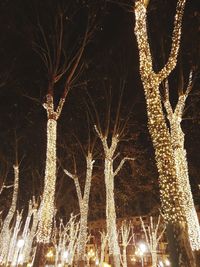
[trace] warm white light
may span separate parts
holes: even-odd
[[[98,266],[99,265],[99,261],[98,257],[95,261],[95,265]]]
[[[18,248],[22,248],[24,245],[24,241],[25,240],[22,239],[18,240],[17,245]]]
[[[48,252],[46,255],[47,258],[49,258],[53,257],[53,251],[51,250],[49,251]]]
[[[170,262],[167,258],[165,261],[166,266],[170,266]]]
[[[140,243],[138,247],[139,247],[140,251],[143,253],[147,252],[147,247],[145,243]]]
[[[159,261],[159,265],[160,267],[164,267],[164,265],[162,261]]]
[[[68,251],[64,251],[63,256],[63,257],[66,261],[67,259],[68,261],[69,253]]]

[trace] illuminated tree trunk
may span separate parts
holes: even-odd
[[[145,225],[141,217],[140,216],[141,225],[142,223],[142,228],[144,232],[146,241],[150,252],[152,257],[152,267],[157,267],[158,261],[157,263],[158,259],[157,255],[158,251],[157,252],[159,242],[163,235],[165,230],[166,230],[165,226],[160,229],[160,215],[156,224],[154,224],[153,219],[154,218],[150,217],[150,221],[148,225]]]
[[[119,141],[119,136],[117,133],[112,135],[110,146],[108,143],[108,135],[102,133],[100,127],[95,126],[95,129],[102,143],[104,151],[105,158],[104,165],[104,172],[106,192],[106,215],[107,233],[108,239],[109,253],[111,260],[111,265],[115,267],[120,267],[120,249],[118,241],[118,237],[116,221],[115,199],[114,198],[114,179],[121,169],[127,160],[133,160],[132,158],[124,157],[121,161],[117,168],[114,171],[113,163],[115,158],[114,155],[116,151]]]
[[[101,236],[101,240],[100,255],[100,259],[99,266],[102,267],[103,267],[104,258],[105,256],[105,250],[108,238],[108,236],[104,233],[106,232],[100,232]]]
[[[57,121],[53,118],[48,118],[47,127],[47,147],[46,158],[45,181],[43,194],[43,198],[41,204],[41,215],[38,228],[37,241],[43,243],[49,243],[52,229],[52,222],[54,214],[54,199],[55,195],[56,175],[56,148],[57,126]]]
[[[177,180],[176,167],[171,139],[171,137],[163,113],[159,86],[163,80],[167,78],[176,65],[178,52],[180,43],[181,29],[183,13],[185,4],[185,0],[179,0],[177,6],[172,41],[172,45],[170,55],[168,61],[161,71],[157,73],[153,71],[151,54],[148,40],[146,22],[147,3],[140,1],[136,1],[135,8],[135,15],[136,19],[135,32],[138,44],[140,63],[140,72],[144,88],[147,107],[148,125],[149,130],[155,151],[156,162],[159,174],[160,193],[163,212],[167,227],[167,231],[171,261],[173,267],[190,266],[195,266],[194,258],[189,241],[185,214],[183,212],[182,194],[179,190]]]
[[[13,167],[14,171],[14,183],[12,199],[11,205],[7,215],[3,223],[3,224],[0,235],[0,256],[2,262],[3,260],[3,263],[8,256],[8,254],[11,236],[12,235],[11,228],[11,220],[12,220],[16,210],[18,193],[19,183],[19,167],[18,165],[14,165]]]
[[[184,148],[184,134],[181,127],[181,123],[184,109],[186,100],[189,92],[191,88],[191,81],[190,79],[187,89],[185,93],[180,95],[178,99],[178,102],[173,112],[173,110],[169,98],[169,87],[166,88],[166,96],[164,101],[164,105],[167,113],[167,117],[169,121],[170,125],[170,132],[172,145],[174,153],[175,162],[177,175],[177,179],[179,191],[182,193],[183,209],[187,222],[188,232],[191,246],[193,250],[200,250],[200,227],[197,215],[195,208],[192,194],[189,179],[188,167],[187,160],[186,151]]]
[[[127,247],[129,244],[131,240],[134,236],[134,235],[135,234],[131,233],[131,223],[127,223],[126,221],[123,221],[121,226],[120,229],[122,241],[122,255],[121,259],[122,265],[123,267],[127,267]]]
[[[77,253],[78,261],[78,265],[80,266],[84,266],[85,262],[85,250],[88,237],[87,226],[88,217],[89,201],[90,192],[92,176],[94,160],[93,161],[92,153],[89,152],[87,156],[86,157],[86,168],[87,166],[86,174],[86,178],[84,192],[82,196],[81,189],[78,177],[76,174],[74,175],[69,172],[70,171],[64,170],[66,174],[74,180],[75,185],[79,202],[80,212],[80,225],[78,241]]]

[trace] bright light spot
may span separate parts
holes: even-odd
[[[110,267],[112,266],[108,264],[104,262],[103,262],[103,267]]]
[[[88,253],[88,257],[93,257],[95,254],[93,250],[94,249],[90,249],[90,251]]]
[[[165,261],[166,266],[170,266],[170,262],[167,258]]]
[[[64,259],[68,259],[69,253],[68,251],[64,251],[63,256]]]
[[[98,257],[95,261],[95,265],[99,265],[99,260]]]
[[[50,258],[53,257],[53,251],[51,250],[47,252],[49,253],[46,254],[46,257]]]
[[[145,243],[140,243],[139,246],[140,251],[143,253],[147,252],[147,247]]]
[[[17,243],[17,247],[20,248],[22,248],[24,245],[24,240],[23,239],[19,239]]]
[[[160,267],[164,267],[164,265],[162,261],[159,261],[159,265]]]
[[[18,258],[18,262],[16,263],[20,264],[23,263],[23,255],[21,253]]]

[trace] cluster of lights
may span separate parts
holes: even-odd
[[[64,172],[70,177],[74,180],[75,185],[78,198],[79,202],[80,214],[80,225],[78,241],[78,245],[77,249],[78,259],[80,260],[84,260],[85,253],[85,249],[87,241],[88,236],[87,229],[88,212],[89,206],[89,200],[91,185],[92,175],[94,162],[93,157],[91,152],[88,152],[88,154],[86,157],[86,175],[85,186],[83,194],[82,195],[81,188],[79,182],[79,180],[76,174],[72,174],[67,170],[65,168]]]
[[[114,154],[116,150],[119,140],[118,135],[116,135],[112,136],[110,147],[108,144],[108,138],[102,134],[96,126],[95,125],[95,129],[102,143],[104,151],[105,156],[104,167],[104,172],[106,191],[106,216],[107,232],[108,238],[109,254],[113,256],[113,258],[115,266],[120,266],[120,250],[118,241],[118,237],[116,221],[115,199],[114,198],[114,183],[115,173],[113,165],[114,158]]]
[[[41,212],[39,221],[37,237],[37,241],[43,243],[49,243],[52,229],[52,222],[54,214],[54,199],[55,195],[56,173],[56,147],[57,125],[57,121],[54,119],[48,119],[47,126],[47,142],[46,163],[45,174],[44,189],[42,201],[41,206]]]
[[[186,219],[188,228],[188,232],[191,246],[192,250],[200,250],[200,228],[198,219],[194,204],[193,198],[190,185],[188,171],[187,159],[186,155],[186,151],[184,148],[184,134],[181,127],[181,123],[186,99],[188,94],[183,94],[179,96],[178,102],[174,111],[173,111],[168,96],[165,100],[164,103],[170,125],[170,132],[174,155],[176,167],[177,177],[177,181],[179,190],[182,194],[182,198],[181,200],[183,204],[183,211],[185,214]]]
[[[172,40],[172,46],[169,59],[163,69],[157,74],[153,71],[151,54],[148,39],[146,21],[146,15],[147,11],[143,1],[136,1],[135,8],[136,21],[135,30],[139,50],[140,66],[140,71],[145,93],[147,106],[148,122],[148,126],[152,139],[155,150],[156,159],[159,175],[159,179],[161,199],[163,210],[166,222],[184,222],[185,218],[185,214],[183,212],[183,207],[184,203],[181,203],[181,194],[178,188],[176,178],[176,171],[172,145],[169,131],[168,130],[163,112],[159,88],[160,83],[168,76],[175,66],[177,61],[177,56],[180,44],[181,28],[183,14],[185,2],[185,0],[179,0],[177,6],[175,19],[175,23]]]
[[[10,224],[16,210],[17,201],[19,184],[19,167],[18,165],[14,165],[13,167],[14,171],[14,185],[13,189],[12,200],[10,208],[6,217],[3,223],[2,228],[0,234],[0,259],[1,257],[2,261],[5,261],[7,257],[8,252],[9,254],[10,241],[12,234],[11,230],[10,229]]]
[[[161,239],[163,235],[165,230],[165,225],[161,230],[161,223],[160,225],[161,216],[158,217],[158,219],[157,223],[154,222],[152,217],[151,215],[150,220],[148,227],[145,226],[144,221],[140,217],[142,228],[144,232],[147,244],[152,257],[152,267],[157,267],[157,251],[159,242]]]

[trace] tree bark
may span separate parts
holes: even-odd
[[[47,247],[46,245],[42,243],[38,243],[37,246],[35,255],[33,263],[33,265],[31,266],[36,267],[44,267],[45,265],[46,260],[45,256],[47,251]]]
[[[41,205],[41,217],[39,223],[38,229],[37,240],[40,243],[49,243],[52,229],[52,224],[54,213],[54,201],[55,195],[56,173],[56,148],[57,126],[57,120],[53,118],[48,118],[47,125],[47,145],[46,158],[45,179],[44,186],[43,197]]]

